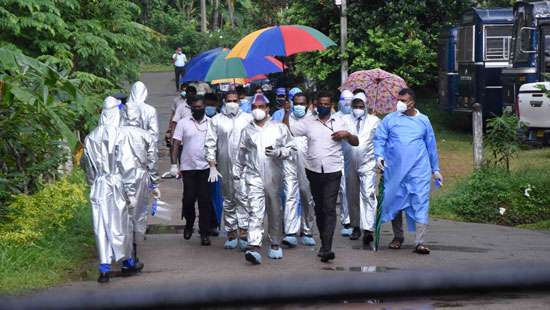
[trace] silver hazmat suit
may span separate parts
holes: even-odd
[[[365,113],[362,117],[358,118],[350,114],[343,117],[344,121],[347,123],[353,134],[359,137],[359,146],[352,146],[348,144],[344,145],[344,155],[347,163],[345,176],[346,186],[346,195],[350,216],[350,223],[352,227],[359,227],[363,230],[374,231],[377,204],[376,191],[376,161],[374,155],[374,147],[373,140],[377,127],[380,122],[379,118],[370,114]]]
[[[263,220],[267,209],[269,236],[272,245],[279,245],[282,237],[282,212],[280,195],[283,185],[283,162],[292,156],[296,149],[290,132],[287,126],[281,123],[268,120],[262,128],[255,123],[251,123],[243,129],[240,140],[237,158],[233,168],[233,176],[244,177],[246,186],[245,188],[249,203],[248,212],[249,217],[248,244],[252,246],[261,246],[264,230]],[[279,152],[278,157],[269,157],[265,155],[267,147],[271,147]]]
[[[307,137],[294,137],[293,140],[297,151],[287,160],[284,163],[285,182],[284,182],[286,194],[284,221],[286,234],[296,234],[300,232],[305,235],[312,235],[315,217],[314,210],[314,201],[311,192],[310,185],[305,172],[305,156],[308,146]],[[291,127],[302,119],[294,116],[294,114],[289,114],[289,123]],[[298,204],[295,197],[299,197],[299,204]],[[305,117],[311,115],[309,112]]]
[[[138,106],[128,103],[123,111],[122,125],[116,143],[116,147],[115,151],[117,167],[121,173],[125,191],[127,196],[134,211],[134,218],[135,232],[141,234],[145,234],[147,218],[149,196],[151,195],[150,190],[158,187],[159,181],[159,177],[157,172],[158,150],[151,134],[145,130],[141,128],[141,112]]]
[[[153,137],[155,144],[158,141],[159,133],[158,119],[156,109],[152,106],[144,102],[146,101],[148,95],[148,91],[144,83],[139,80],[132,85],[130,93],[127,104],[135,104],[139,107],[141,114],[141,127],[150,133]]]
[[[119,101],[112,97],[106,97],[98,126],[85,138],[83,161],[87,175],[88,182],[91,186],[90,197],[97,250],[101,264],[111,264],[113,260],[118,261],[131,257],[133,240],[131,215],[123,187],[122,179],[116,168],[115,159],[115,144],[119,129],[120,118]]]
[[[240,111],[235,116],[226,112],[219,113],[210,119],[206,136],[205,145],[205,155],[208,162],[216,162],[218,170],[222,176],[223,210],[223,225],[226,232],[231,232],[235,231],[239,228],[244,229],[248,229],[247,197],[242,195],[243,191],[237,190],[244,185],[244,180],[235,182],[233,176],[233,166],[237,158],[237,153],[242,130],[254,120],[251,114]]]

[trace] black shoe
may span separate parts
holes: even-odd
[[[358,240],[361,236],[361,231],[359,227],[354,227],[353,230],[352,234],[350,236],[350,240]]]
[[[124,276],[131,276],[141,272],[144,267],[144,265],[142,262],[138,261],[137,261],[133,267],[122,267],[121,270],[121,275]]]
[[[201,236],[201,245],[204,246],[210,246],[211,244],[211,242],[208,235],[204,236]]]
[[[218,229],[214,228],[209,231],[209,235],[213,237],[217,237],[219,236],[219,232]]]
[[[335,259],[335,253],[331,251],[330,252],[326,252],[320,253],[321,262],[327,263],[328,262],[331,260]]]
[[[97,280],[98,283],[106,283],[110,281],[110,272],[101,272]]]
[[[363,245],[365,246],[369,246],[374,240],[374,238],[372,232],[366,230],[364,231],[363,240]]]
[[[183,235],[185,240],[189,240],[191,238],[194,231],[192,227],[190,228],[186,227],[185,226]]]

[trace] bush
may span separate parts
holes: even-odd
[[[550,176],[545,169],[528,169],[510,173],[502,169],[484,169],[476,172],[469,178],[457,184],[455,188],[447,193],[433,200],[434,213],[443,210],[449,211],[464,221],[510,225],[528,224],[546,220],[550,220]]]

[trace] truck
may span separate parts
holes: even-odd
[[[514,23],[510,54],[510,67],[503,70],[503,81],[504,105],[513,106],[513,110],[526,127],[523,137],[526,142],[540,142],[547,143],[550,139],[550,100],[542,89],[545,88],[550,90],[549,78],[550,68],[550,1],[527,2],[519,1],[513,6]]]

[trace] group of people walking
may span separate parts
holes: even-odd
[[[261,265],[264,239],[264,220],[267,216],[267,256],[272,259],[283,259],[283,247],[316,246],[313,230],[316,223],[319,232],[320,246],[318,255],[323,263],[336,258],[332,248],[337,219],[337,201],[340,200],[341,234],[355,240],[362,237],[363,245],[370,246],[374,239],[379,172],[383,173],[385,189],[381,212],[381,222],[392,221],[394,236],[389,248],[399,249],[404,241],[402,214],[404,210],[410,230],[416,230],[415,251],[420,254],[430,254],[423,240],[428,222],[429,197],[432,177],[439,186],[442,182],[434,133],[428,118],[416,109],[414,91],[405,88],[399,92],[397,111],[386,115],[383,120],[370,113],[366,94],[361,90],[341,92],[337,113],[330,94],[321,92],[311,99],[298,88],[276,90],[278,109],[274,109],[260,88],[247,98],[242,92],[232,91],[224,93],[222,101],[214,94],[197,95],[194,87],[186,87],[178,96],[173,106],[166,140],[170,146],[172,168],[162,176],[183,178],[182,216],[185,220],[184,238],[189,240],[194,232],[196,202],[199,210],[199,231],[202,246],[210,245],[210,237],[217,234],[218,224],[225,232],[224,249],[241,249],[247,262]],[[111,261],[122,261],[122,273],[133,274],[143,268],[131,247],[143,232],[150,198],[160,199],[158,188],[159,178],[156,171],[158,128],[155,109],[145,103],[146,89],[142,82],[133,85],[127,102],[123,105],[110,96],[106,99],[99,126],[87,137],[85,148],[89,179],[92,186],[91,197],[100,263],[100,282],[108,279]],[[215,216],[217,203],[223,206],[221,222]]]

